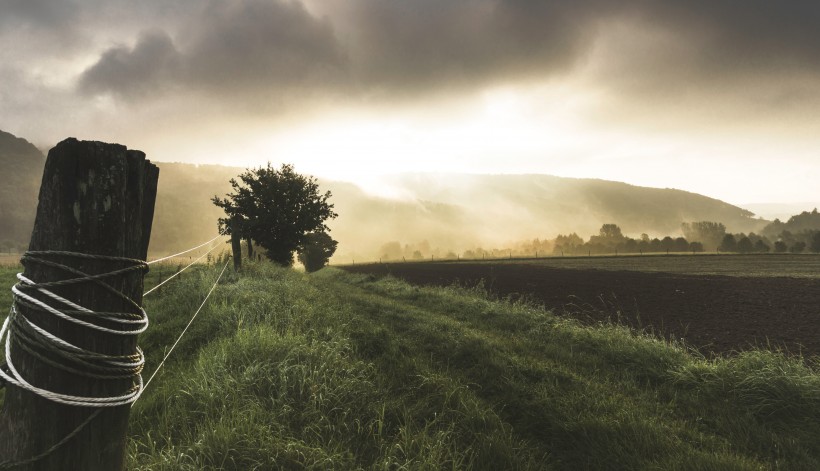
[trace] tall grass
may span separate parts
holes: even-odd
[[[710,361],[684,348],[615,325],[584,327],[524,302],[496,301],[480,289],[414,287],[391,278],[378,279],[327,269],[311,275],[253,263],[223,282],[183,342],[133,410],[128,464],[135,469],[740,469],[820,469],[820,376],[811,362],[760,351]],[[141,342],[153,364],[186,321],[215,277],[213,271],[203,270],[169,286],[162,296],[146,302],[154,325]]]
[[[522,301],[496,300],[479,288],[419,288],[391,278],[377,278],[327,269],[311,275],[261,264],[249,264],[241,275],[227,274],[188,333],[132,411],[128,468],[149,470],[252,469],[686,469],[699,470],[820,469],[820,376],[816,359],[796,359],[765,351],[752,351],[729,358],[707,359],[688,349],[616,325],[582,326]],[[153,326],[140,338],[149,360],[146,372],[150,375],[216,278],[215,270],[204,267],[168,284],[161,294],[145,299]]]

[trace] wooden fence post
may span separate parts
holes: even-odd
[[[239,218],[235,217],[231,221],[231,238],[232,252],[234,263],[234,267],[235,271],[240,271],[242,266],[241,247],[241,242],[242,240],[238,232],[238,228],[240,227]]]
[[[41,185],[35,223],[28,251],[62,251],[145,260],[151,231],[159,170],[145,158],[144,154],[121,145],[79,140],[68,138],[49,151]],[[126,436],[130,408],[129,404],[101,409],[57,403],[8,383],[0,421],[0,461],[17,462],[39,455],[72,433],[96,411],[101,411],[66,443],[40,459],[15,468],[25,470],[120,470],[124,467]],[[11,357],[21,376],[35,386],[59,393],[93,397],[119,396],[132,385],[132,379],[98,379],[85,377],[56,368],[42,361],[49,353],[37,358],[12,342]],[[137,335],[117,335],[89,329],[18,303],[17,310],[33,323],[78,347],[111,355],[132,355],[136,353]],[[134,306],[94,282],[48,288],[53,292],[75,303],[98,312],[134,312]],[[123,262],[62,255],[48,255],[49,259],[88,274],[107,273],[126,266]],[[132,271],[104,280],[141,306],[144,271]],[[61,269],[24,259],[25,277],[40,283],[75,277]]]

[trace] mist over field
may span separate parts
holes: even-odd
[[[470,249],[500,250],[526,254],[550,254],[553,247],[546,242],[561,234],[577,233],[584,239],[597,234],[602,224],[617,223],[626,235],[638,238],[644,232],[652,237],[681,236],[681,223],[700,220],[719,221],[735,232],[759,231],[768,222],[755,218],[751,212],[711,198],[679,190],[648,188],[601,180],[563,178],[546,175],[497,175],[406,173],[383,177],[377,191],[348,182],[320,180],[320,189],[333,193],[331,200],[339,217],[329,223],[332,236],[341,243],[333,262],[340,263],[368,260],[460,256]],[[153,233],[150,250],[155,254],[178,251],[209,239],[216,233],[216,221],[223,212],[209,201],[212,196],[222,196],[231,191],[229,181],[245,168],[157,162],[161,170]],[[23,140],[4,133],[4,146],[0,155],[10,171],[2,175],[2,188],[10,194],[0,201],[0,218],[5,219],[0,239],[17,248],[24,247],[33,219],[37,188],[44,158],[38,150]]]

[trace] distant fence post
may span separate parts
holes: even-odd
[[[240,271],[242,266],[241,245],[242,240],[239,234],[240,221],[238,217],[231,218],[231,238],[232,252],[234,263],[234,267],[235,271]]]
[[[48,291],[97,313],[124,313],[115,318],[139,315],[145,270],[138,264],[125,260],[82,257],[88,255],[145,260],[152,226],[159,170],[139,152],[120,145],[70,139],[61,142],[49,151],[44,170],[35,222],[27,254],[22,258],[26,278],[40,284],[131,268],[127,271],[94,281],[48,286]],[[12,469],[33,470],[121,470],[124,466],[127,428],[130,409],[129,404],[102,408],[59,403],[9,383],[0,417],[0,463],[25,463]],[[22,380],[41,388],[56,393],[93,398],[117,396],[135,392],[133,372],[119,377],[89,376],[90,366],[71,372],[54,365],[77,365],[47,349],[38,352],[24,339],[27,329],[19,329],[27,320],[66,342],[99,355],[130,356],[137,354],[137,334],[119,335],[89,328],[60,318],[30,302],[16,302],[10,357]],[[23,293],[49,305],[56,302],[35,288],[20,288]],[[86,321],[102,327],[122,329],[122,325],[112,320],[83,317]],[[74,436],[64,445],[35,460],[31,459],[47,451],[74,432]],[[57,303],[56,309],[70,309]]]

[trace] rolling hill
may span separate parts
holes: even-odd
[[[490,248],[534,238],[553,238],[560,233],[576,232],[583,237],[595,234],[603,223],[618,223],[626,235],[679,235],[681,222],[702,220],[719,221],[735,232],[758,231],[769,222],[754,217],[749,211],[709,197],[680,190],[640,187],[618,182],[537,175],[403,174],[385,177],[384,185],[394,188],[401,198],[390,198],[369,194],[353,183],[323,180],[320,185],[333,193],[332,201],[340,216],[330,224],[333,237],[340,241],[336,261],[377,258],[382,245],[393,240],[402,244],[423,244],[431,253],[456,252],[479,246]],[[228,180],[244,170],[236,167],[157,162],[161,170],[151,249],[153,253],[164,253],[189,247],[214,236],[220,211],[210,203],[210,197],[230,192]],[[22,247],[27,243],[36,206],[36,195],[44,161],[43,154],[27,141],[0,132],[0,162],[6,170],[0,176],[0,241],[7,239]]]
[[[33,225],[38,191],[41,179],[45,158],[38,148],[26,140],[0,130],[0,166],[3,170],[0,174],[0,250],[6,250],[10,248],[20,248],[27,245]]]

